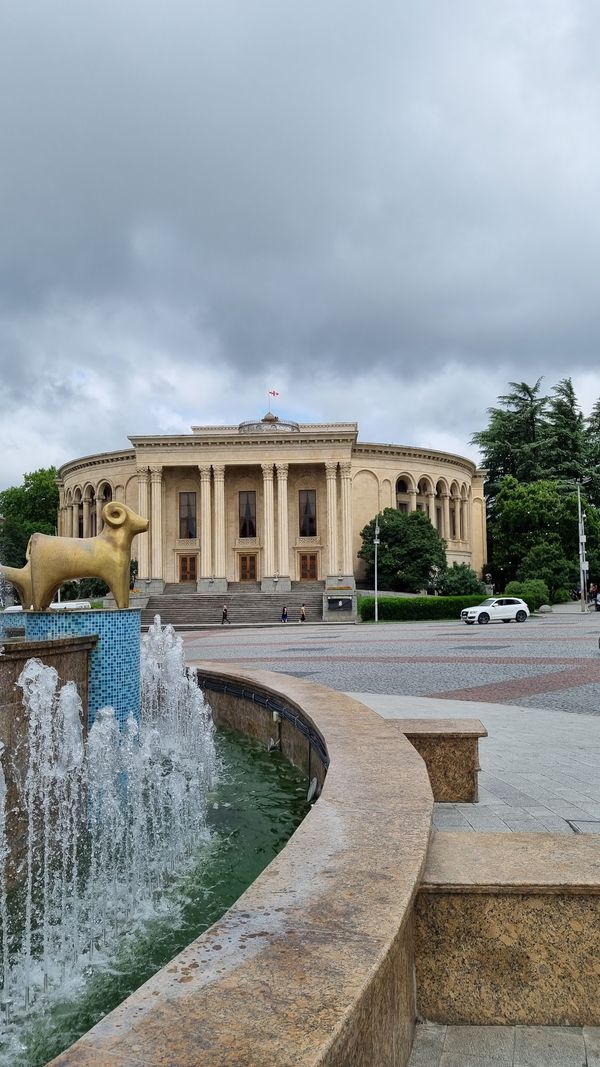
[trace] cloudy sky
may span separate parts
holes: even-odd
[[[547,387],[571,374],[586,412],[600,395],[599,327],[600,245],[600,6],[596,0],[237,0],[0,0],[0,487],[20,481],[23,472],[95,451],[125,447],[128,434],[186,432],[192,423],[235,422],[265,413],[267,389],[278,389],[277,413],[304,421],[358,420],[362,439],[428,445],[476,456],[468,437],[486,423],[485,410],[511,379],[533,382],[542,373]]]

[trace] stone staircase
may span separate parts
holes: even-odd
[[[307,622],[321,622],[323,618],[323,587],[318,583],[293,583],[292,591],[287,593],[262,593],[258,583],[230,583],[227,594],[213,594],[190,592],[190,585],[166,586],[163,594],[151,596],[141,616],[142,629],[147,629],[156,614],[160,615],[163,624],[172,623],[177,629],[188,630],[221,623],[223,604],[227,605],[229,619],[232,625],[274,624],[280,622],[282,607],[287,606],[289,623],[295,623],[299,621],[301,603],[305,605]]]

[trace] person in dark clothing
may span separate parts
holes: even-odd
[[[284,606],[282,610],[281,617],[281,622],[286,623],[287,623],[288,619],[288,611],[286,606]]]
[[[228,617],[228,610],[226,605],[223,605],[222,616],[222,625],[226,622],[230,625],[230,621]]]

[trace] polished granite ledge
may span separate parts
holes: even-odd
[[[600,1016],[600,836],[582,835],[569,838],[547,834],[482,834],[438,833],[433,836],[424,878],[415,909],[418,1006],[421,1017],[433,1022],[474,1025],[599,1026]]]
[[[320,798],[285,847],[222,919],[54,1062],[55,1067],[93,1065],[140,1067],[330,1067],[404,1067],[410,1056],[415,1016],[413,905],[425,863],[434,801],[424,763],[404,736],[359,702],[309,681],[258,670],[237,670],[229,664],[197,663],[202,672],[272,697],[295,709],[325,743],[329,763]],[[282,746],[301,764],[306,757],[305,736]],[[256,732],[265,731],[264,709],[256,704]],[[218,717],[235,712],[226,709],[222,696]],[[243,717],[252,701],[244,700]]]
[[[394,719],[394,724],[408,739],[425,761],[435,802],[474,803],[478,801],[479,740],[487,736],[487,731],[479,719],[407,719]]]

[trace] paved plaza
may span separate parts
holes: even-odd
[[[309,678],[353,695],[386,718],[480,717],[490,736],[480,742],[480,804],[435,804],[434,823],[437,829],[491,832],[519,831],[573,833],[600,833],[600,649],[600,614],[568,611],[530,618],[528,622],[469,627],[457,622],[344,626],[308,626],[285,624],[275,628],[211,630],[183,634],[187,657],[229,661]]]
[[[466,627],[461,621],[347,626],[290,624],[260,629],[215,629],[183,634],[187,657],[226,661],[305,677],[353,695],[389,720],[407,717],[480,717],[490,736],[480,741],[480,804],[435,804],[434,824],[437,829],[474,832],[549,831],[567,834],[600,833],[600,613],[581,613],[574,604],[554,613],[530,618],[527,623]],[[439,1026],[424,1024],[418,1027],[409,1067],[600,1067],[600,1028]]]

